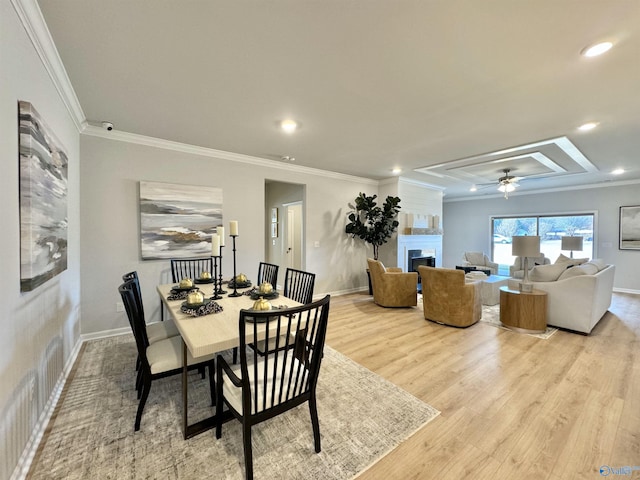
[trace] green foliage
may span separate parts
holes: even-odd
[[[368,196],[361,192],[355,200],[355,208],[348,216],[349,222],[345,228],[345,232],[354,238],[357,237],[372,245],[374,252],[374,257],[377,261],[378,257],[379,246],[387,242],[398,226],[397,216],[400,210],[400,198],[391,196],[387,197],[382,207],[378,206],[376,202],[377,195]]]

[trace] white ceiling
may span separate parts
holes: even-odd
[[[113,122],[116,130],[278,161],[284,156],[295,157],[295,164],[375,179],[391,178],[393,166],[402,168],[402,176],[444,188],[445,200],[467,195],[498,194],[494,186],[505,167],[521,178],[519,192],[613,181],[626,183],[640,180],[640,0],[421,0],[284,0],[224,1],[38,0],[41,10],[88,123],[96,125],[105,120]],[[585,46],[603,40],[613,40],[615,48],[601,57],[587,58],[578,54]],[[288,136],[277,129],[278,121],[291,117],[302,123],[298,132]],[[599,121],[598,129],[580,133],[576,127],[588,121]],[[467,191],[472,184],[490,184],[474,193]],[[610,172],[620,166],[627,172],[614,178]]]

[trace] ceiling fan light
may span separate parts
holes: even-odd
[[[511,183],[504,183],[500,185],[499,185],[498,189],[499,191],[504,193],[507,192],[511,192],[515,191],[515,187],[517,186]]]

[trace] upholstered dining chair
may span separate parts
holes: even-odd
[[[315,274],[290,268],[287,268],[285,275],[285,284],[283,294],[286,297],[303,304],[307,304],[312,302],[315,282]],[[264,355],[267,353],[272,353],[287,347],[288,343],[283,340],[276,342],[276,338],[271,338],[268,342],[264,340],[249,344],[250,348],[255,348],[260,355]],[[236,360],[234,349],[234,364]]]
[[[438,323],[458,327],[467,327],[479,321],[482,315],[481,281],[466,282],[464,270],[418,266],[423,286],[423,307],[425,319]]]
[[[417,296],[418,272],[403,272],[400,268],[392,267],[386,268],[380,261],[369,258],[367,261],[373,292],[373,299],[376,304],[385,307],[408,307],[417,305]]]
[[[150,344],[147,336],[144,319],[140,314],[135,297],[135,283],[132,279],[123,283],[118,289],[123,301],[133,332],[140,361],[141,383],[142,388],[138,390],[139,403],[134,424],[134,432],[139,430],[144,409],[151,387],[152,381],[158,379],[181,373],[183,365],[182,346],[182,341],[180,337],[172,337]],[[196,361],[187,350],[187,364],[189,369],[193,369],[206,366],[209,371],[209,379],[212,403],[215,401],[215,392],[214,369],[215,356],[211,355],[200,357]]]
[[[213,268],[212,257],[195,258],[175,259],[170,260],[171,264],[172,278],[173,282],[179,282],[186,277],[194,280],[198,279],[203,272],[208,272],[214,275]]]
[[[256,285],[260,285],[261,283],[266,282],[270,283],[275,290],[277,287],[277,282],[278,276],[279,266],[274,264],[264,262],[260,262],[259,265],[257,278]]]
[[[310,303],[312,302],[315,282],[315,274],[291,268],[287,268],[285,274],[284,289],[283,293],[285,297],[289,298],[303,304]]]
[[[223,406],[227,406],[232,415],[242,423],[242,431],[245,462],[245,477],[249,480],[253,478],[253,465],[251,432],[254,425],[272,418],[306,402],[309,406],[316,453],[322,451],[316,399],[316,387],[322,359],[326,333],[330,301],[329,294],[321,300],[298,307],[278,310],[262,311],[241,310],[239,317],[240,363],[232,366],[219,354],[217,362],[216,407],[216,438],[221,438],[222,432]],[[247,349],[247,335],[254,338],[261,332],[271,332],[267,338],[282,339],[288,344],[274,354],[261,356],[253,349]]]

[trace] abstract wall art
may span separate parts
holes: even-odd
[[[619,249],[624,250],[640,250],[640,205],[636,206],[621,206],[619,224],[620,228],[619,237],[620,240]]]
[[[19,100],[18,107],[19,124],[20,218],[20,279],[22,292],[29,292],[67,269],[67,233],[68,229],[67,208],[68,174],[68,159],[63,148],[51,130],[42,119],[31,103]]]
[[[211,256],[211,236],[216,232],[216,227],[222,225],[222,205],[223,197],[222,188],[141,181],[139,194],[141,253],[142,260]]]

